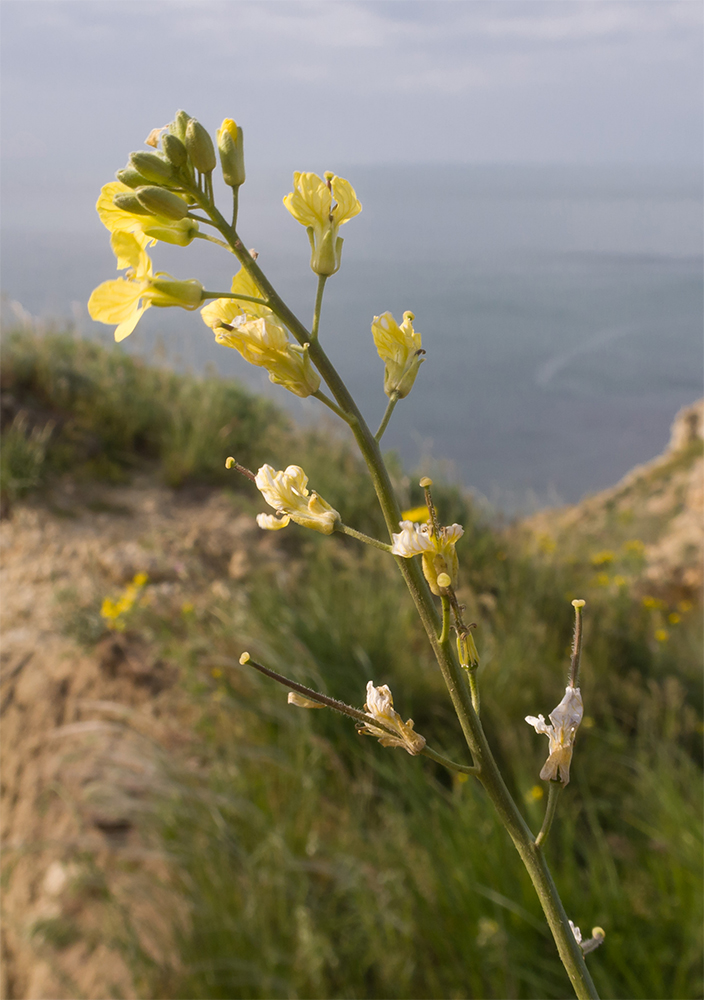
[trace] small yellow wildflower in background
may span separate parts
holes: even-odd
[[[591,560],[592,565],[597,566],[606,565],[612,563],[614,560],[615,556],[613,552],[609,550],[605,550],[592,555]]]
[[[556,550],[556,543],[552,536],[545,533],[542,533],[537,536],[538,547],[541,552],[548,554],[550,554]]]
[[[660,628],[655,631],[654,636],[655,640],[659,643],[663,643],[669,640],[669,633],[666,629]]]
[[[652,610],[660,610],[665,606],[663,601],[659,599],[652,596],[645,596],[642,600],[642,605],[646,608]]]
[[[126,625],[124,618],[133,608],[148,580],[147,573],[138,573],[126,587],[118,599],[105,598],[101,607],[101,616],[105,621],[108,628],[115,631],[124,631]]]
[[[688,600],[682,600],[677,604],[678,609],[682,614],[686,614],[692,610],[693,606],[692,602]]]
[[[430,521],[430,512],[426,504],[403,511],[401,515],[402,521],[410,521],[418,523],[424,523]]]
[[[644,543],[639,539],[632,539],[624,542],[623,548],[627,553],[640,554],[644,551],[645,547]]]
[[[595,581],[598,586],[606,587],[610,584],[610,578],[608,574],[604,572],[597,574]]]
[[[540,801],[544,796],[544,792],[542,786],[538,785],[535,785],[525,793],[525,800],[530,803],[531,802]]]
[[[614,584],[618,587],[622,587],[626,586],[628,581],[624,576],[620,575],[615,575],[613,580]]]
[[[668,615],[668,622],[672,624],[678,624],[681,620],[681,616],[677,612],[673,612]]]

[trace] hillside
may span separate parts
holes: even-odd
[[[529,995],[534,956],[547,968],[554,957],[533,927],[486,900],[521,892],[511,849],[468,785],[446,789],[438,777],[367,746],[317,713],[290,713],[278,693],[230,667],[242,648],[260,648],[263,656],[357,701],[369,676],[388,679],[412,707],[418,727],[460,754],[442,691],[381,555],[309,538],[301,531],[262,533],[253,522],[259,498],[189,481],[177,489],[144,462],[113,482],[62,474],[40,492],[16,497],[2,524],[2,835],[5,859],[3,986],[6,998],[230,996],[342,996],[339,978],[364,953],[370,963],[357,995],[449,995],[454,976],[477,996]],[[532,823],[539,822],[535,783],[542,747],[508,721],[552,699],[571,626],[565,588],[584,587],[594,622],[585,664],[586,690],[594,689],[587,726],[583,778],[577,768],[575,811],[564,816],[563,837],[593,848],[591,868],[576,874],[555,858],[556,876],[576,907],[589,896],[596,921],[627,934],[639,970],[672,968],[659,994],[650,979],[639,995],[674,995],[693,979],[698,945],[680,942],[681,913],[697,907],[686,886],[697,885],[698,845],[677,843],[682,828],[696,828],[692,778],[698,735],[696,607],[701,586],[702,520],[701,402],[679,413],[667,453],[634,470],[615,487],[569,508],[541,513],[503,537],[474,522],[469,506],[455,514],[468,526],[463,599],[477,610],[487,718]],[[432,949],[447,949],[442,980],[433,986],[408,956],[425,947],[437,923]],[[609,662],[611,634],[627,628],[631,664],[618,679]],[[602,989],[625,996],[617,954],[604,952]],[[429,787],[439,803],[430,807],[446,836],[441,853],[426,837]],[[468,837],[481,826],[486,870],[466,856],[462,823]],[[469,864],[466,891],[446,899],[447,873]],[[654,638],[652,614],[677,617],[669,644]],[[262,950],[257,985],[235,977]],[[350,936],[335,923],[350,904],[360,927]],[[106,600],[127,599],[122,615],[100,615]],[[658,881],[664,871],[677,886],[663,903]],[[326,463],[332,480],[336,464],[356,474],[342,453]],[[287,900],[280,913],[265,909],[281,890]],[[465,936],[469,926],[473,969],[467,970]],[[511,980],[496,958],[508,948]],[[533,911],[529,887],[516,909]],[[37,423],[26,396],[14,402]],[[560,996],[564,987],[557,973],[549,995]],[[70,430],[72,418],[64,401],[60,417]],[[58,420],[45,399],[42,419]],[[608,595],[614,586],[620,595],[620,612]],[[649,929],[658,904],[657,941]],[[359,585],[370,570],[378,587]],[[388,940],[400,956],[390,967]],[[256,803],[257,821],[240,802]],[[302,556],[314,567],[307,583]],[[623,816],[608,806],[618,796]],[[298,774],[287,762],[305,760]],[[233,911],[221,898],[227,885]]]

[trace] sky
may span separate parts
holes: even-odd
[[[109,179],[153,127],[165,124],[180,107],[214,130],[227,115],[244,127],[249,172],[279,164],[320,171],[342,164],[485,163],[699,163],[702,149],[702,5],[694,0],[640,0],[636,2],[564,0],[423,0],[384,2],[244,0],[181,2],[174,0],[2,0],[2,180],[5,226],[85,225],[93,204],[82,210],[84,193]]]

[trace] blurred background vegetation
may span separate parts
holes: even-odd
[[[528,877],[478,784],[359,736],[346,719],[287,706],[286,691],[237,663],[243,649],[282,673],[359,706],[368,680],[390,684],[398,709],[437,750],[469,762],[443,683],[392,559],[337,536],[328,539],[292,526],[275,537],[285,559],[262,563],[222,596],[197,586],[132,606],[121,625],[177,670],[197,751],[169,761],[169,783],[148,814],[151,834],[166,851],[184,910],[175,921],[179,961],[160,964],[134,948],[135,973],[145,996],[211,998],[450,998],[563,997],[571,993]],[[702,699],[700,594],[646,582],[637,515],[569,539],[569,545],[536,544],[520,526],[506,526],[455,486],[439,485],[435,495],[444,523],[462,523],[460,596],[477,624],[483,721],[509,786],[536,831],[542,822],[546,789],[537,777],[548,747],[523,720],[525,714],[549,713],[563,694],[571,634],[572,598],[587,599],[582,686],[586,715],[579,734],[572,771],[546,851],[567,912],[587,936],[594,924],[606,929],[606,943],[588,961],[602,997],[693,998],[702,996]],[[26,332],[6,337],[3,364],[2,498],[7,513],[23,499],[51,504],[51,485],[64,477],[120,483],[145,470],[176,488],[228,489],[235,509],[262,509],[256,490],[222,467],[228,453],[249,467],[295,461],[349,525],[384,534],[366,472],[342,437],[296,427],[272,405],[215,376],[177,375],[67,334],[40,336]],[[88,649],[106,633],[98,593],[93,604],[63,610],[64,624]],[[421,502],[421,492],[389,457],[404,506]]]

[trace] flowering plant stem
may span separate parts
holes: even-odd
[[[439,615],[418,560],[395,557],[415,605],[442,673],[465,738],[473,759],[474,773],[483,786],[516,848],[530,876],[557,946],[558,952],[577,997],[581,1000],[599,998],[544,857],[541,843],[537,842],[508,790],[488,744],[483,728],[473,705],[469,685],[455,654],[448,627],[442,628]],[[388,471],[381,455],[378,440],[369,429],[347,388],[320,344],[280,297],[238,236],[207,196],[195,187],[190,193],[212,220],[244,268],[256,283],[268,305],[301,344],[308,345],[310,358],[327,385],[343,417],[350,427],[366,462],[390,536],[398,528],[401,514]],[[319,319],[323,282],[319,282],[315,316]]]

